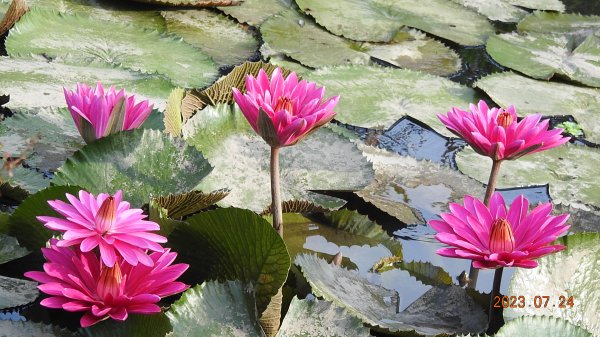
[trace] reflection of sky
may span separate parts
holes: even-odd
[[[13,310],[15,311],[1,312],[0,313],[0,320],[20,321],[26,321],[26,318],[22,316],[19,312],[20,311]]]

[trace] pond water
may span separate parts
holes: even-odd
[[[345,231],[331,229],[326,225],[312,220],[293,222],[294,229],[288,231],[291,240],[300,240],[303,250],[332,255],[340,253],[351,261],[360,272],[373,282],[400,293],[400,311],[405,308],[432,287],[414,278],[407,270],[396,269],[376,274],[370,270],[377,261],[390,255],[390,250],[381,244],[355,242]],[[418,121],[405,117],[384,132],[347,126],[366,142],[405,156],[410,156],[420,160],[428,160],[456,169],[455,154],[466,145],[463,141],[443,137]],[[358,210],[378,222],[391,237],[402,244],[403,260],[427,262],[444,269],[453,279],[455,284],[459,284],[457,277],[464,271],[468,272],[470,261],[446,258],[435,254],[436,250],[445,246],[434,238],[435,231],[424,223],[405,224],[385,214],[353,195],[341,194],[336,196],[345,197],[349,202],[349,208]],[[424,220],[436,219],[442,210],[441,206],[449,200],[451,192],[446,185],[418,185],[414,187],[405,187],[401,190],[390,188],[385,198],[405,202],[418,211]],[[454,81],[469,85],[486,74],[505,70],[488,56],[484,47],[464,47],[445,41],[448,45],[456,50],[463,60],[462,71],[449,77]],[[0,313],[0,320],[25,320],[34,317],[36,321],[55,321],[64,319],[67,325],[74,327],[70,315],[64,315],[42,309],[37,303],[19,309]],[[546,202],[550,199],[547,185],[535,187],[503,190],[503,194],[508,202],[522,193],[533,203]],[[32,265],[39,265],[40,261],[28,257],[0,266],[0,275],[19,277]],[[563,0],[569,12],[579,12],[589,14],[600,14],[600,3],[596,1],[574,0]],[[490,293],[494,271],[484,270],[480,272],[476,289],[483,293]],[[505,293],[514,269],[508,268],[504,271],[501,291]],[[514,29],[514,25],[497,25],[498,31],[510,31]],[[3,44],[0,53],[6,55]]]

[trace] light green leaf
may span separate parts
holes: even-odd
[[[270,175],[269,168],[270,148],[261,137],[255,134],[241,112],[236,108],[233,112],[229,106],[222,105],[214,107],[209,106],[198,112],[184,126],[183,135],[188,142],[204,153],[215,169],[197,188],[204,190],[213,190],[225,187],[231,189],[229,196],[220,203],[221,205],[241,207],[260,212],[270,203]],[[294,146],[286,147],[281,150],[280,157],[281,191],[283,200],[307,200],[327,208],[337,208],[344,203],[339,199],[310,192],[308,190],[357,190],[365,186],[372,180],[371,166],[351,142],[329,130],[321,128]]]
[[[503,162],[497,184],[497,188],[550,184],[550,195],[555,202],[567,204],[590,204],[600,208],[600,183],[597,178],[600,164],[600,150],[583,146],[571,145],[564,145],[557,148],[529,155],[516,160]],[[482,182],[487,182],[491,166],[491,159],[477,154],[469,147],[457,154],[456,161],[460,171]]]
[[[600,302],[591,299],[600,298],[600,284],[592,280],[600,280],[600,233],[583,233],[559,238],[556,243],[566,245],[566,250],[543,257],[538,260],[539,266],[534,269],[518,268],[512,278],[507,295],[524,296],[528,304],[533,304],[534,296],[549,296],[548,306],[537,308],[527,305],[523,308],[507,308],[504,312],[505,317],[512,318],[524,315],[548,315],[564,319],[589,331],[595,336],[600,335],[600,322],[597,317],[600,310]],[[567,302],[570,296],[573,296],[574,306],[568,306]],[[560,308],[561,296],[565,297],[564,301],[565,307]]]
[[[406,271],[417,280],[424,284],[433,286],[442,285],[453,285],[454,282],[451,276],[443,268],[434,265],[429,262],[415,261],[406,262],[401,260],[401,258],[393,257],[389,257],[379,260],[373,267],[373,272],[380,273],[396,269],[401,269]]]
[[[526,35],[521,35],[514,33],[509,33],[489,37],[486,47],[487,52],[501,65],[514,69],[534,78],[543,79],[549,79],[556,74],[563,75],[583,84],[596,87],[600,87],[600,39],[593,35],[589,36],[580,44],[565,35],[553,35],[534,33],[530,33]]]
[[[271,50],[288,56],[306,66],[315,68],[327,66],[350,64],[367,64],[370,60],[369,55],[361,52],[353,42],[334,35],[315,24],[311,18],[298,14],[293,11],[286,11],[268,19],[261,25],[260,29],[263,40]]]
[[[474,84],[484,91],[498,104],[502,106],[514,105],[520,116],[531,113],[540,113],[547,116],[552,115],[572,115],[583,129],[588,140],[600,144],[600,123],[596,123],[600,117],[600,89],[578,87],[561,83],[538,81],[517,75],[511,72],[506,72],[486,76]]]
[[[10,102],[5,105],[9,108],[15,110],[39,108],[44,107],[65,107],[65,100],[62,88],[73,89],[77,82],[93,85],[97,82],[101,82],[105,85],[113,85],[117,88],[126,88],[127,94],[135,93],[138,100],[147,98],[157,107],[164,107],[164,101],[172,87],[171,83],[160,76],[137,73],[97,62],[83,65],[68,65],[55,61],[49,62],[40,56],[32,59],[15,59],[7,57],[0,57],[0,94],[10,94]]]
[[[180,300],[174,303],[170,310],[166,314],[170,320],[174,330],[172,337],[203,336],[244,337],[260,337],[265,335],[258,323],[256,309],[252,293],[247,290],[238,282],[228,282],[223,283],[206,282],[188,290],[184,293]]]
[[[89,16],[100,20],[109,21],[113,23],[126,23],[146,29],[157,30],[161,32],[165,31],[165,23],[158,12],[149,10],[139,10],[139,7],[134,7],[127,1],[116,2],[110,1],[84,0],[26,0],[30,7],[40,8],[49,10],[53,10],[68,14],[75,14]]]
[[[253,26],[259,27],[264,20],[273,15],[288,9],[292,8],[293,0],[245,0],[238,6],[234,6],[218,7],[221,11],[243,23],[247,23]]]
[[[17,57],[26,57],[32,54],[43,54],[49,57],[59,57],[70,63],[78,65],[99,62],[114,65],[119,65],[127,69],[140,71],[144,73],[157,73],[168,77],[174,84],[185,87],[202,87],[211,83],[217,76],[216,66],[207,56],[193,47],[173,37],[161,35],[157,32],[123,24],[111,23],[111,29],[107,29],[107,22],[83,16],[60,14],[50,11],[30,10],[13,28],[6,40],[6,48],[9,55]],[[45,34],[40,36],[39,32],[44,30]]]
[[[29,254],[29,251],[25,248],[20,246],[17,239],[8,235],[0,234],[0,264],[6,263],[16,259],[20,258]]]
[[[360,146],[364,154],[372,162],[376,173],[375,178],[370,185],[356,194],[385,212],[395,217],[406,224],[423,224],[429,219],[438,214],[449,211],[447,206],[451,202],[461,202],[465,194],[483,197],[485,191],[482,184],[446,166],[423,160],[419,161],[411,157],[399,155],[388,151],[365,145]]]
[[[0,310],[25,305],[34,301],[38,297],[37,282],[0,276]]]
[[[409,0],[335,0],[326,2],[317,0],[297,0],[298,5],[305,13],[315,17],[316,21],[333,33],[356,41],[388,42],[394,37],[399,29],[404,25],[419,29],[463,45],[478,45],[483,44],[487,36],[493,34],[494,30],[490,23],[482,16],[469,10],[458,4],[441,0],[429,0],[416,2]],[[343,12],[338,9],[344,8]]]
[[[566,14],[538,11],[528,16],[521,21],[518,26],[518,31],[523,32],[554,33],[565,33],[586,36],[600,29],[600,16],[586,16],[572,13]]]
[[[0,337],[29,337],[33,336],[40,337],[81,337],[77,334],[72,332],[65,328],[61,328],[57,326],[29,321],[24,322],[20,321],[0,320]]]
[[[13,188],[19,188],[29,193],[34,193],[49,186],[50,182],[50,179],[45,178],[43,174],[33,169],[26,168],[19,166],[13,170],[13,177],[3,177],[7,183],[13,186]],[[16,196],[20,197],[23,196],[22,191],[12,190],[10,195]],[[4,162],[2,159],[2,165]]]
[[[572,324],[564,320],[556,318],[543,316],[525,316],[523,317],[519,317],[506,323],[494,336],[499,337],[536,337],[540,336],[555,337],[592,337],[592,334],[582,328]],[[477,337],[470,335],[464,335],[460,337]]]
[[[191,267],[188,273],[198,279],[240,280],[254,284],[255,288],[258,311],[263,312],[270,299],[281,288],[287,277],[290,264],[290,259],[283,240],[267,221],[251,211],[231,208],[199,213],[189,218],[183,223],[177,226],[175,231],[170,236],[170,244],[178,253],[181,260],[189,263]]]
[[[181,135],[181,131],[183,123],[183,118],[181,109],[182,101],[186,94],[184,89],[180,88],[175,88],[171,93],[168,98],[166,107],[164,115],[164,123],[167,134],[168,133],[175,137],[179,137]]]
[[[219,65],[224,65],[239,64],[253,56],[256,52],[258,48],[258,42],[253,36],[251,32],[223,15],[207,10],[186,10],[184,11],[165,11],[161,12],[166,21],[168,31],[183,38],[184,41],[196,47],[204,53],[209,56]]]
[[[79,329],[79,333],[85,337],[163,337],[172,330],[169,319],[164,313],[159,313],[150,315],[141,315],[129,314],[128,318],[123,322],[110,319],[100,322],[88,328],[83,328]]]
[[[529,13],[522,8],[557,11],[561,12],[565,10],[564,4],[559,0],[452,0],[455,2],[463,5],[468,8],[472,9],[494,21],[511,22],[518,22]]]
[[[66,193],[77,196],[81,188],[77,186],[53,186],[38,192],[30,196],[22,202],[9,219],[10,229],[10,234],[16,237],[22,245],[31,251],[38,251],[41,247],[45,247],[48,240],[56,233],[46,228],[41,222],[36,219],[37,216],[46,216],[63,217],[48,205],[48,200],[61,200],[67,202]]]
[[[173,139],[158,130],[141,130],[125,131],[103,138],[85,146],[71,157],[58,171],[52,183],[60,185],[76,184],[93,193],[114,193],[118,190],[123,190],[123,199],[129,201],[135,208],[149,202],[151,198],[172,193],[183,193],[191,190],[213,169],[202,154],[178,139]]]
[[[415,332],[426,335],[447,334],[462,332],[477,332],[483,330],[487,321],[482,309],[458,286],[433,287],[418,299],[401,312],[397,312],[399,297],[396,292],[371,283],[356,271],[347,270],[337,266],[330,265],[326,261],[311,255],[304,254],[297,257],[295,263],[300,266],[314,293],[346,309],[353,315],[359,318],[368,325],[397,334],[409,332]]]
[[[368,328],[364,327],[360,320],[348,314],[347,310],[339,307],[328,301],[316,300],[301,300],[294,296],[280,328],[280,330],[276,337],[364,337],[371,336]]]
[[[336,120],[344,123],[368,128],[387,129],[402,117],[408,115],[425,123],[441,134],[448,136],[452,135],[439,120],[436,114],[446,112],[453,106],[466,107],[475,100],[475,93],[472,89],[462,86],[444,78],[405,69],[393,69],[374,66],[343,66],[321,69],[309,74],[305,78],[327,88],[328,95],[341,95],[340,100],[336,108]]]

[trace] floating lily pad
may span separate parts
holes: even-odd
[[[247,337],[260,337],[265,335],[257,321],[257,313],[254,302],[253,294],[238,282],[229,282],[223,283],[207,282],[187,290],[179,300],[175,302],[167,313],[173,327],[172,337],[201,336]]]
[[[37,285],[39,284],[36,282],[25,280],[0,276],[0,310],[24,305],[32,302],[37,298],[38,294]]]
[[[543,335],[544,336],[577,337],[592,337],[591,333],[580,327],[572,324],[564,320],[551,317],[537,316],[527,316],[523,317],[519,317],[506,323],[495,336],[498,337],[535,337]]]
[[[217,7],[226,14],[231,16],[243,23],[247,23],[254,26],[259,26],[264,20],[273,15],[288,9],[292,8],[293,0],[245,0],[238,6],[231,6]]]
[[[180,258],[191,265],[188,274],[193,275],[195,280],[201,279],[240,280],[254,284],[255,288],[258,311],[263,312],[271,297],[276,294],[286,280],[290,264],[290,259],[283,240],[268,222],[253,212],[246,210],[228,208],[199,213],[189,218],[183,223],[178,225],[170,237],[169,243],[178,253]]]
[[[566,204],[590,204],[600,208],[600,183],[598,179],[598,167],[600,167],[600,153],[598,149],[574,145],[564,145],[553,149],[526,156],[514,161],[503,161],[498,179],[498,188],[546,184],[550,185],[550,195],[555,202]],[[482,182],[487,181],[491,166],[491,160],[476,153],[469,147],[457,154],[456,160],[460,171]]]
[[[215,107],[209,106],[198,112],[184,126],[183,135],[188,142],[204,153],[215,169],[198,187],[203,190],[213,190],[225,187],[231,189],[230,195],[219,204],[240,207],[260,212],[270,203],[269,147],[260,136],[256,135],[239,110],[223,105]],[[345,202],[335,198],[310,192],[308,190],[356,190],[365,186],[373,179],[371,166],[351,142],[329,130],[322,128],[294,146],[283,148],[280,155],[282,200],[307,200],[327,208],[337,208]]]
[[[70,330],[56,326],[43,324],[44,323],[38,323],[31,321],[21,322],[23,321],[0,320],[0,337],[29,337],[33,336],[42,337],[79,337],[79,335],[70,331]]]
[[[444,78],[405,69],[393,69],[374,66],[343,66],[339,67],[320,69],[304,77],[326,87],[328,95],[340,95],[341,98],[336,108],[336,120],[344,123],[368,128],[387,129],[403,116],[408,115],[425,123],[441,134],[448,136],[452,135],[439,120],[436,114],[446,112],[453,106],[466,107],[475,100],[475,92],[471,89]]]
[[[555,33],[565,33],[579,35],[588,35],[600,29],[600,16],[586,16],[578,14],[566,14],[538,11],[540,12],[535,12],[522,20],[517,27],[519,31],[524,32]]]
[[[282,68],[290,70],[295,72],[298,76],[303,77],[307,74],[312,71],[312,69],[304,66],[290,58],[285,55],[279,54],[273,54],[268,56],[269,63]],[[265,44],[262,45],[265,46]]]
[[[367,64],[370,60],[370,56],[358,50],[356,43],[342,38],[332,34],[315,24],[312,19],[292,11],[286,11],[280,14],[272,16],[261,25],[260,29],[263,40],[270,49],[288,56],[306,66],[316,68],[326,66],[349,64]]]
[[[0,94],[10,94],[10,101],[5,106],[14,110],[47,107],[64,107],[66,103],[62,87],[73,88],[77,82],[93,85],[97,82],[101,82],[107,85],[113,85],[118,88],[125,88],[129,94],[135,93],[139,99],[148,98],[157,107],[164,107],[164,101],[172,88],[171,83],[163,78],[156,75],[143,74],[97,63],[82,65],[68,65],[54,61],[50,62],[40,57],[29,60],[0,57]]]
[[[486,18],[458,4],[441,0],[429,0],[416,2],[409,0],[332,0],[328,1],[310,0],[296,0],[298,5],[302,11],[314,17],[318,23],[333,33],[356,41],[388,42],[394,37],[399,29],[404,25],[419,29],[463,45],[478,45],[483,44],[487,36],[493,34],[494,30]]]
[[[463,5],[468,8],[470,8],[487,17],[491,20],[506,22],[518,22],[529,13],[522,8],[557,11],[561,12],[565,10],[564,4],[559,0],[452,0],[455,2]]]
[[[20,246],[17,239],[8,235],[0,234],[0,264],[1,264],[26,256],[30,252],[25,248]]]
[[[455,286],[433,287],[420,298],[403,311],[397,314],[397,307],[399,299],[396,291],[389,290],[373,284],[357,272],[331,265],[325,261],[314,256],[305,254],[297,257],[295,263],[302,267],[302,271],[316,294],[346,309],[353,315],[359,318],[369,325],[377,328],[399,333],[411,331],[428,335],[463,332],[477,332],[483,330],[487,321],[482,309],[470,298],[462,288]]]
[[[19,166],[12,170],[14,176],[10,177],[3,177],[3,179],[6,178],[6,182],[13,187],[21,189],[29,193],[34,193],[49,186],[51,179],[45,178],[43,174],[33,169],[26,168]],[[18,196],[23,194],[18,191],[10,191],[13,192],[17,192],[16,195]]]
[[[513,33],[490,36],[486,46],[487,52],[501,65],[514,69],[534,78],[548,80],[556,74],[563,75],[583,84],[596,87],[600,87],[600,38],[590,35],[580,44],[571,37],[564,35],[554,35],[535,33],[530,33],[526,35],[521,35]]]
[[[110,319],[102,321],[90,327],[79,329],[79,333],[85,337],[163,337],[172,330],[169,320],[164,313],[158,313],[150,315],[129,314],[128,318],[124,321],[118,321]]]
[[[405,270],[412,276],[423,284],[435,286],[438,285],[453,285],[454,282],[451,276],[443,268],[434,265],[429,262],[415,261],[407,262],[395,257],[387,257],[377,262],[372,268],[374,272],[381,273],[395,269],[400,269]]]
[[[301,300],[294,296],[280,328],[280,330],[276,337],[321,337],[325,336],[338,337],[366,337],[371,336],[368,328],[364,327],[360,320],[348,314],[346,309],[341,308],[328,301],[316,300]]]
[[[50,216],[61,217],[61,215],[48,205],[48,200],[61,200],[67,202],[66,194],[77,195],[81,188],[77,186],[53,186],[38,192],[30,196],[22,202],[9,219],[10,229],[10,235],[15,236],[23,246],[32,251],[39,251],[40,247],[45,247],[47,242],[56,232],[46,228],[41,222],[36,219],[37,216]]]
[[[572,227],[568,228],[570,232],[600,232],[600,209],[594,207],[590,207],[586,205],[566,205],[559,203],[554,205],[553,209],[555,214],[570,214],[568,224]]]
[[[540,113],[544,115],[572,115],[583,129],[589,141],[600,143],[600,123],[597,122],[600,117],[600,89],[578,87],[565,84],[534,80],[508,72],[485,76],[474,84],[484,91],[498,104],[502,106],[514,105],[521,116],[531,113]]]
[[[164,11],[162,14],[166,21],[168,32],[173,33],[183,38],[184,41],[196,47],[209,56],[219,65],[223,65],[238,64],[248,59],[254,55],[258,48],[258,42],[249,30],[244,28],[239,24],[229,19],[221,14],[206,10],[186,10],[184,11]]]
[[[600,298],[600,283],[593,281],[600,279],[600,233],[582,233],[557,239],[557,243],[567,246],[566,250],[543,257],[538,260],[539,266],[534,269],[517,268],[509,287],[508,295],[524,296],[528,303],[533,303],[534,296],[549,296],[548,305],[539,308],[527,305],[523,308],[506,308],[503,314],[507,317],[512,318],[524,315],[548,315],[564,319],[589,331],[595,336],[600,335],[600,322],[597,317],[600,310],[600,302],[588,299]],[[573,306],[568,305],[568,299],[573,296]],[[562,303],[565,307],[561,307],[561,296],[565,297]]]
[[[142,28],[161,31],[165,31],[165,22],[157,11],[143,10],[132,8],[127,1],[116,2],[91,0],[26,0],[30,7],[40,8],[58,11],[62,13],[71,14],[78,14],[93,17],[96,19],[108,21],[115,23],[121,23],[125,22],[129,24],[138,26]]]
[[[211,167],[202,154],[178,139],[173,139],[158,130],[144,130],[124,131],[101,139],[85,146],[66,161],[64,165],[60,167],[52,183],[60,185],[78,185],[93,193],[114,193],[118,190],[123,190],[123,199],[129,201],[135,208],[149,202],[151,198],[172,193],[181,193],[191,191],[211,171]]]
[[[446,166],[405,156],[364,145],[360,147],[373,164],[376,174],[375,178],[371,184],[356,194],[385,212],[395,217],[406,224],[414,224],[423,223],[435,217],[440,213],[447,212],[449,202],[460,202],[466,194],[482,197],[485,191],[482,184]]]
[[[9,55],[13,56],[26,57],[32,54],[42,54],[48,57],[59,57],[69,63],[79,65],[97,62],[120,66],[127,69],[140,71],[144,73],[156,73],[167,76],[174,84],[185,87],[202,87],[211,83],[217,77],[217,70],[212,60],[197,49],[173,37],[162,35],[157,32],[123,24],[112,23],[109,30],[106,22],[83,16],[62,14],[50,11],[32,9],[23,17],[10,32],[6,40],[6,48]],[[38,33],[44,31],[43,36]]]

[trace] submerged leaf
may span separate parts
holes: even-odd
[[[114,193],[118,190],[123,190],[123,199],[129,201],[135,208],[149,202],[151,198],[172,193],[181,193],[193,190],[202,179],[213,169],[202,154],[178,139],[173,139],[159,131],[146,129],[121,132],[98,140],[84,147],[67,160],[65,164],[59,168],[53,182],[59,185],[78,184],[93,193]]]
[[[598,312],[600,312],[600,302],[591,299],[600,298],[600,283],[591,280],[600,280],[600,233],[582,233],[560,238],[555,242],[567,246],[566,250],[537,259],[539,266],[534,269],[518,268],[512,278],[507,295],[524,296],[529,304],[533,304],[534,296],[549,296],[549,304],[538,308],[534,306],[526,306],[522,308],[507,308],[504,312],[505,317],[512,318],[524,315],[549,315],[564,319],[589,331],[595,336],[600,335],[600,321],[598,321]],[[572,306],[568,303],[572,295]]]

